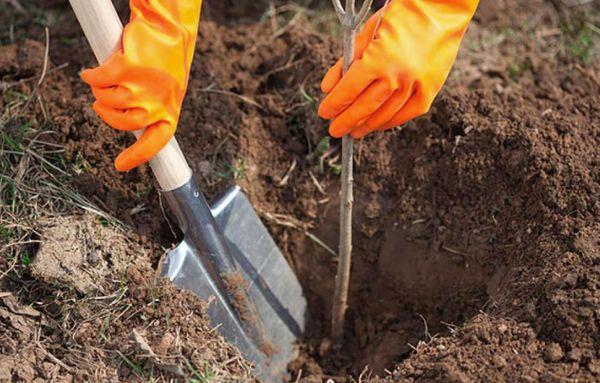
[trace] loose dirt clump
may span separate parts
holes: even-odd
[[[26,78],[31,77],[38,73],[43,64],[43,55],[40,55],[40,47],[43,48],[39,42],[31,40],[25,40],[23,44],[17,45],[0,46],[0,76],[10,75],[12,77]]]
[[[429,381],[596,381],[600,375],[600,295],[600,223],[598,149],[600,142],[600,75],[588,24],[599,18],[597,4],[563,7],[558,2],[526,1],[482,1],[449,81],[428,115],[394,131],[373,135],[357,144],[355,163],[355,243],[346,337],[342,349],[334,349],[327,337],[336,263],[339,141],[326,138],[326,124],[314,113],[321,96],[318,84],[327,67],[335,61],[339,47],[311,27],[309,12],[297,16],[298,7],[277,8],[276,17],[238,23],[231,20],[236,11],[209,1],[202,26],[188,92],[177,135],[204,192],[212,198],[235,182],[243,187],[302,282],[309,303],[310,319],[301,357],[290,366],[291,381],[347,381],[350,375],[364,380]],[[155,278],[151,266],[178,237],[165,219],[147,166],[126,174],[115,173],[111,161],[132,139],[103,125],[92,111],[90,92],[75,75],[78,68],[93,65],[93,58],[72,19],[62,22],[61,38],[77,38],[73,44],[51,52],[51,62],[69,62],[75,66],[51,72],[40,91],[58,144],[64,145],[66,162],[79,176],[71,183],[80,193],[140,233],[132,242],[148,251],[144,261],[112,276],[113,288],[101,297],[60,289],[57,308],[55,290],[35,279],[10,282],[10,292],[32,283],[19,298],[20,305],[31,303],[51,325],[40,325],[48,338],[45,348],[74,371],[58,368],[60,374],[92,380],[81,368],[99,364],[103,379],[129,381],[150,368],[176,378],[188,361],[244,380],[249,372],[243,363],[223,370],[220,363],[236,354],[207,329],[201,302]],[[51,357],[36,356],[32,365],[39,377],[44,363],[56,364]],[[21,343],[2,354],[12,358]],[[0,67],[0,73],[14,73],[17,69]],[[41,44],[35,61],[44,56]],[[15,46],[7,50],[22,55]],[[26,94],[32,87],[21,84]]]
[[[232,298],[232,304],[240,315],[240,319],[245,322],[253,322],[257,320],[251,308],[250,303],[247,299],[248,284],[247,283],[239,271],[236,272],[222,275],[225,287]]]
[[[112,227],[108,227],[106,221],[103,225],[99,220],[89,216],[81,217],[58,217],[42,225],[50,227],[42,233],[41,244],[34,260],[31,265],[31,272],[33,276],[48,283],[63,283],[74,287],[80,292],[85,294],[94,291],[103,292],[104,288],[102,285],[109,274],[121,273],[138,258],[147,258],[149,254],[139,253],[146,250],[141,248],[132,248],[126,239]]]

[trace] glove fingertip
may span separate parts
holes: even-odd
[[[102,115],[103,109],[103,107],[99,101],[94,101],[93,105],[92,103],[92,108],[97,115],[101,118],[102,118],[101,113]]]
[[[343,118],[346,117],[342,115],[333,120],[330,126],[330,131],[335,133],[337,137],[340,137],[351,132],[355,127],[355,123],[347,118]]]
[[[322,92],[327,94],[331,92],[339,82],[342,77],[342,66],[343,64],[341,60],[338,60],[335,65],[328,70],[321,83],[321,88]]]
[[[330,93],[330,92],[333,88],[329,82],[327,80],[329,79],[325,78],[324,78],[321,83],[320,86],[321,91],[326,94]]]
[[[118,155],[114,162],[114,165],[117,171],[121,172],[125,172],[130,170],[140,165],[140,163],[137,163],[130,158],[128,154],[126,149],[126,151],[125,151]]]
[[[382,121],[382,117],[376,112],[371,116],[361,125],[360,129],[369,132],[380,130],[382,126],[384,126],[387,121]]]
[[[341,138],[344,134],[344,132],[342,131],[337,127],[333,124],[331,124],[329,128],[329,134],[334,138]]]
[[[378,127],[377,131],[384,131],[392,129],[400,126],[410,120],[411,119],[405,119],[401,120],[393,120],[389,122],[384,124],[380,127]]]
[[[149,161],[158,153],[159,153],[172,137],[177,127],[165,121],[160,121],[147,127],[143,135],[132,145],[126,149],[119,155],[115,161],[115,168],[119,171],[127,171],[139,166]]]
[[[330,119],[334,117],[336,117],[335,116],[334,112],[330,109],[326,101],[323,101],[320,105],[318,110],[318,114],[321,118],[326,119]]]
[[[365,126],[361,126],[360,128],[354,130],[350,133],[353,138],[356,139],[361,139],[371,132],[371,130]]]
[[[101,101],[96,100],[93,104],[92,107],[93,109],[96,113],[102,120],[106,121],[108,112],[110,109],[100,102]]]
[[[337,76],[333,73],[328,72],[321,82],[320,86],[323,93],[328,94],[332,91],[340,80],[341,78],[341,74],[339,77]]]
[[[80,78],[86,83],[91,86],[95,86],[96,82],[96,78],[95,73],[96,75],[95,69],[97,68],[88,68],[83,70],[80,74]]]
[[[101,66],[96,67],[84,69],[81,73],[81,77],[84,82],[91,86],[99,87],[106,86],[103,84],[107,81],[108,73],[111,73]]]
[[[80,74],[81,79],[91,86],[100,87],[106,87],[115,85],[121,76],[124,64],[123,54],[119,51],[110,56],[103,64],[96,67],[84,69]]]

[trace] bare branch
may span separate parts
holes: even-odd
[[[351,15],[353,17],[355,14],[355,0],[346,0],[345,6],[345,10],[347,14]]]
[[[372,5],[373,1],[374,0],[365,0],[362,5],[360,10],[357,15],[355,19],[355,26],[357,27],[365,20]]]
[[[339,0],[332,0],[333,5],[337,14],[338,18],[342,21],[345,16],[345,12],[341,4],[341,1]]]

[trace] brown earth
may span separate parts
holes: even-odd
[[[91,215],[59,217],[40,224],[42,244],[31,266],[31,276],[19,281],[9,279],[7,289],[13,293],[0,291],[0,382],[82,382],[148,381],[153,376],[181,380],[214,378],[224,381],[252,381],[250,367],[240,359],[237,351],[212,330],[205,315],[205,306],[193,294],[176,289],[167,281],[156,276],[148,255],[160,253],[160,248],[146,248],[138,238],[127,238],[123,232]]]
[[[262,24],[251,17],[264,15],[264,5],[232,10],[226,3],[208,2],[188,92],[177,136],[203,190],[212,198],[235,182],[244,187],[304,286],[311,317],[301,357],[290,366],[291,378],[312,383],[330,377],[343,382],[347,376],[404,381],[468,382],[473,381],[597,381],[600,377],[600,120],[600,73],[594,48],[587,45],[585,23],[600,20],[597,4],[573,7],[557,2],[527,1],[483,1],[467,36],[457,66],[429,115],[390,133],[374,135],[360,142],[356,154],[354,250],[350,300],[344,346],[334,351],[327,336],[336,260],[313,236],[335,251],[337,242],[339,142],[324,140],[327,124],[315,116],[320,76],[339,54],[339,46],[317,31],[293,8]],[[59,14],[59,21],[52,28],[51,62],[56,66],[68,61],[69,67],[50,72],[40,91],[60,143],[65,145],[68,165],[81,173],[73,182],[79,192],[134,229],[155,263],[161,255],[159,248],[178,241],[164,218],[148,168],[124,174],[115,173],[111,161],[131,138],[110,130],[93,115],[89,92],[76,76],[79,69],[93,64],[93,58],[69,13]],[[1,47],[0,74],[7,81],[36,75],[43,61],[43,42],[28,41],[24,44]],[[173,303],[165,298],[149,315],[160,316],[166,310],[182,317],[198,304],[191,299]],[[150,269],[127,271],[127,286],[150,283]],[[123,328],[113,328],[117,340],[140,324],[123,322]],[[95,353],[97,338],[79,343],[84,353]],[[38,357],[31,367],[40,374],[46,359]],[[188,332],[206,325],[201,320],[184,325]],[[43,292],[21,303],[45,301]],[[250,15],[241,23],[231,22],[234,15]],[[149,297],[128,296],[132,305]],[[57,340],[57,352],[70,347]],[[127,379],[127,366],[122,366],[120,379]],[[134,333],[133,349],[141,345]],[[183,352],[194,353],[191,342]],[[167,288],[165,294],[183,295]],[[26,83],[22,92],[32,92]]]

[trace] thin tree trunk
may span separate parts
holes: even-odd
[[[347,306],[351,266],[352,244],[352,220],[353,198],[353,138],[349,135],[345,135],[342,139],[342,162],[341,185],[340,214],[339,259],[335,288],[332,312],[331,337],[335,345],[339,345],[343,342],[345,315]],[[343,47],[344,47],[343,66],[344,75],[353,61],[356,30],[365,17],[371,5],[372,0],[366,0],[363,4],[361,10],[356,14],[354,0],[346,0],[346,6],[343,10],[339,0],[333,0],[334,6],[344,28]]]

